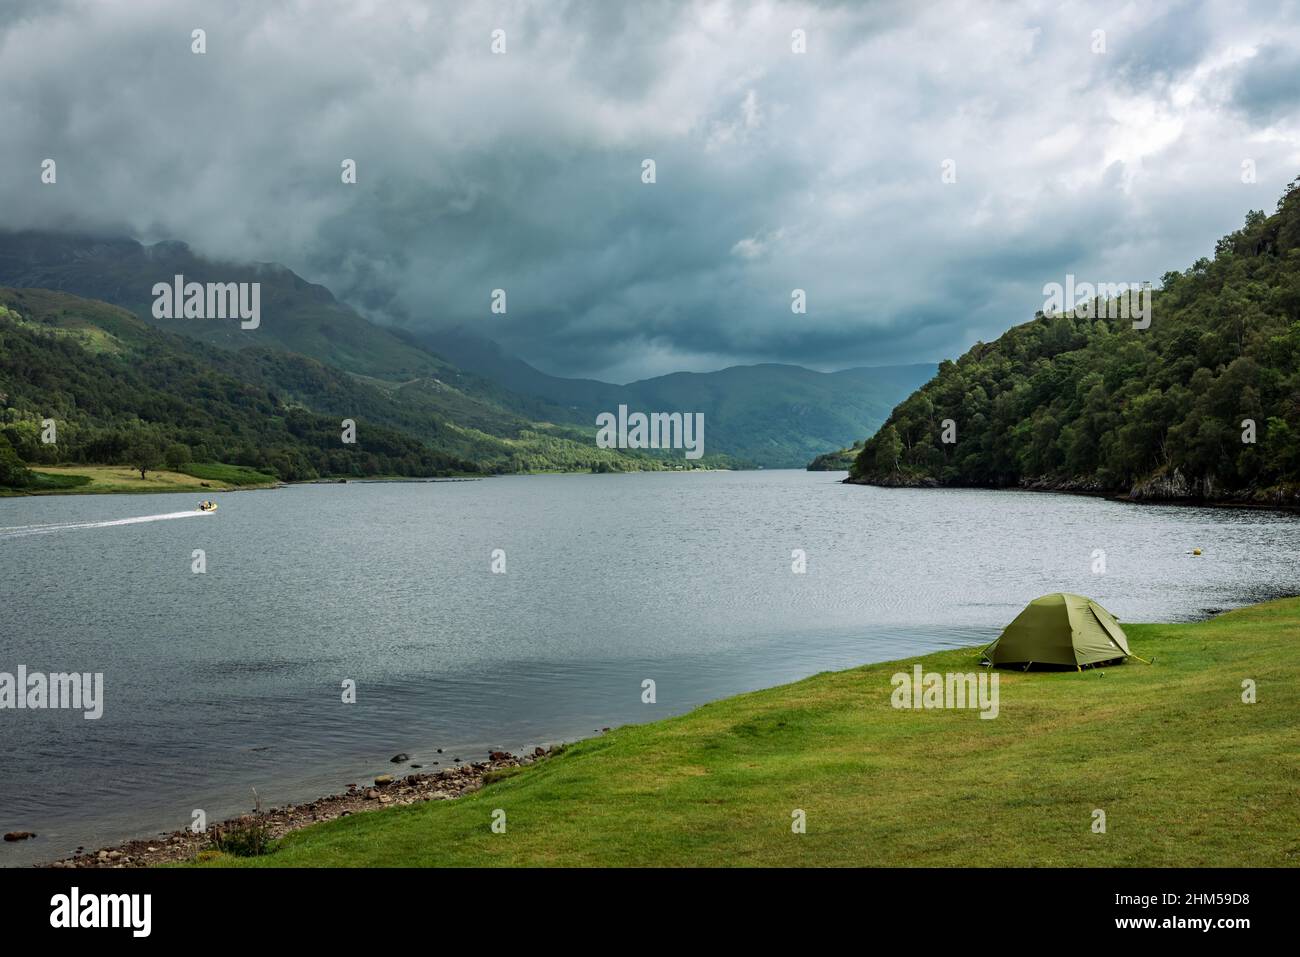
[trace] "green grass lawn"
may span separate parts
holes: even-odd
[[[32,472],[32,483],[20,489],[0,486],[0,497],[39,494],[57,494],[74,492],[82,489],[93,481],[90,476],[75,474],[59,474],[39,472]]]
[[[269,857],[211,857],[206,866],[439,866],[478,865],[1296,866],[1300,853],[1300,598],[1242,609],[1203,623],[1125,625],[1133,651],[1155,664],[1132,663],[1083,673],[1000,672],[1000,716],[986,721],[976,711],[896,710],[890,706],[891,676],[919,661],[930,672],[977,671],[974,649],[814,676],[798,683],[718,701],[677,718],[616,730],[573,745],[557,757],[509,775],[466,798],[360,814],[293,833]],[[793,809],[806,811],[807,834],[791,833]],[[1242,703],[1242,680],[1257,682],[1258,703]],[[507,832],[491,833],[492,811],[507,812]],[[1093,833],[1093,809],[1106,811],[1107,833]]]
[[[142,480],[138,470],[125,465],[38,466],[33,472],[36,482],[32,485],[17,489],[0,489],[0,494],[21,495],[41,494],[98,493],[219,492],[241,487],[251,487],[276,483],[277,478],[246,467],[213,463],[187,465],[183,472],[150,469]]]
[[[185,474],[205,481],[216,482],[232,487],[272,484],[279,480],[276,476],[260,472],[250,467],[217,463],[191,463],[180,470]]]

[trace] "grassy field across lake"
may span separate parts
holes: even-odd
[[[904,710],[891,707],[891,677],[899,671],[978,672],[974,648],[819,675],[796,683],[722,700],[673,719],[618,729],[573,745],[557,756],[509,774],[466,797],[359,814],[291,833],[266,857],[211,856],[205,866],[759,865],[1012,866],[1296,866],[1300,851],[1300,599],[1285,599],[1232,612],[1202,623],[1125,625],[1134,653],[1155,661],[1081,672],[1000,672],[1000,714],[989,721],[974,710]],[[792,812],[806,812],[807,833],[792,834]],[[505,834],[490,829],[496,808],[506,812]],[[1245,681],[1255,684],[1257,703],[1242,701]],[[1097,810],[1105,812],[1105,833],[1093,831]]]
[[[278,478],[245,467],[213,463],[188,465],[185,471],[149,470],[143,480],[138,470],[125,465],[104,466],[92,465],[58,466],[37,466],[33,471],[36,477],[36,484],[16,490],[7,490],[9,494],[130,493],[187,492],[203,493],[269,485],[277,482]]]

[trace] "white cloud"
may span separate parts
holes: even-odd
[[[784,232],[781,228],[764,234],[759,234],[739,240],[731,248],[732,254],[746,260],[755,260],[769,252],[773,244],[779,241]]]

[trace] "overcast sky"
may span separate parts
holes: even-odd
[[[617,379],[774,360],[825,369],[949,358],[1033,316],[1047,281],[1147,281],[1190,264],[1256,207],[1271,212],[1285,184],[1300,173],[1300,13],[1292,3],[850,3],[268,2],[189,3],[178,0],[6,2],[0,13],[0,226],[122,231],[143,241],[182,239],[206,255],[282,262],[379,320],[412,328],[467,323],[550,373]],[[40,161],[57,159],[58,184],[40,185]],[[492,289],[507,290],[507,315],[489,312]],[[807,315],[790,312],[792,289],[807,290]],[[356,160],[358,184],[342,184],[340,163]],[[193,29],[206,30],[206,54],[191,53]],[[642,160],[655,160],[657,183],[642,184]],[[807,53],[792,52],[795,29],[806,31]],[[506,53],[492,53],[492,31],[504,30]],[[1243,160],[1254,161],[1257,183],[1243,183]],[[944,160],[955,163],[956,183],[944,183]]]

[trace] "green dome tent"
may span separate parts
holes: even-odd
[[[1050,665],[1076,667],[1132,657],[1125,634],[1114,617],[1095,601],[1083,596],[1065,593],[1054,593],[1034,599],[1006,628],[994,643],[984,650],[985,657],[993,665]]]

